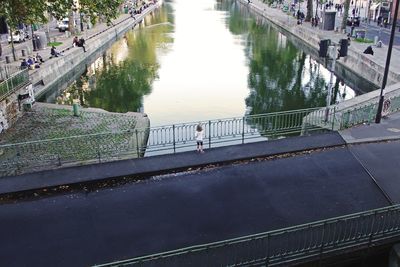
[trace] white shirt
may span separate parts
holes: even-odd
[[[204,135],[204,130],[200,131],[201,132],[197,131],[196,130],[195,135],[196,141],[203,141]]]

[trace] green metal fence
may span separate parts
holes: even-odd
[[[109,161],[113,160],[139,157],[145,154],[149,156],[159,154],[173,153],[195,149],[195,130],[198,122],[143,129],[133,129],[110,133],[76,135],[63,138],[56,138],[11,144],[0,145],[0,176],[17,175],[26,172],[57,167],[63,165],[80,164]],[[322,117],[325,121],[325,115],[334,116],[332,109],[327,113],[319,108],[313,108],[299,110],[233,118],[205,121],[201,123],[205,132],[205,138],[204,142],[206,147],[212,147],[278,138],[290,135],[299,135],[303,127],[303,118],[312,112],[317,115],[306,118],[309,123],[308,132],[322,129],[318,125],[325,122],[316,122]]]
[[[26,84],[29,83],[29,76],[28,69],[24,69],[11,75],[9,78],[1,82],[0,83],[0,100],[1,100],[8,95],[13,92],[17,89]]]
[[[359,124],[366,123],[370,123],[374,121],[377,113],[378,103],[374,102],[375,103],[370,103],[354,108],[347,110],[342,113],[340,125],[340,129],[348,128]],[[400,96],[396,95],[387,96],[384,101],[383,116],[391,114],[400,110]]]
[[[341,253],[351,250],[371,247],[378,242],[382,243],[393,242],[393,238],[399,239],[400,235],[400,205],[396,205],[334,218],[267,232],[211,243],[184,248],[180,249],[106,264],[96,265],[98,267],[125,266],[198,266],[200,262],[202,266],[247,266],[252,265],[275,266],[322,258],[329,253]]]
[[[204,130],[205,136],[204,145],[209,148],[218,146],[234,144],[242,144],[247,142],[251,142],[278,138],[300,134],[304,125],[304,118],[309,114],[313,113],[314,115],[307,118],[308,125],[306,130],[310,132],[323,129],[319,125],[331,120],[333,120],[329,118],[334,116],[334,107],[327,110],[319,108],[304,109],[240,117],[196,122],[150,128],[149,133],[149,139],[147,145],[141,149],[146,150],[146,154],[149,155],[166,151],[174,153],[178,151],[184,151],[195,146],[195,134],[196,126],[200,123]],[[140,136],[143,131],[139,131]]]
[[[112,132],[81,134],[65,137],[23,142],[12,144],[0,145],[0,176],[16,175],[41,169],[46,169],[69,164],[81,164],[107,161],[120,159],[140,157],[144,155],[148,156],[186,151],[195,149],[195,130],[198,122],[186,123],[142,129],[133,129],[132,124],[116,132]],[[353,125],[372,121],[375,117],[377,103],[372,103],[367,105],[343,111],[338,112],[335,106],[329,107],[305,109],[215,120],[204,121],[200,122],[205,132],[204,146],[209,148],[214,147],[275,139],[290,136],[308,134],[315,131],[338,130],[353,126]],[[400,96],[391,96],[385,112],[389,114],[398,111],[400,107]],[[58,111],[50,116],[64,118],[65,114],[58,115],[62,111]],[[106,129],[102,125],[93,128]]]

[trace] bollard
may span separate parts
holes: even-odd
[[[73,115],[75,116],[79,116],[79,104],[77,103],[73,103]]]
[[[5,56],[6,63],[11,63],[11,60],[9,56]]]
[[[26,57],[26,50],[24,49],[21,50],[22,57]]]

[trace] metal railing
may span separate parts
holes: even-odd
[[[375,103],[370,103],[357,107],[347,110],[343,113],[341,118],[340,129],[348,128],[359,124],[366,123],[370,123],[374,121],[376,116],[378,106],[378,102],[373,102]],[[387,115],[391,114],[400,110],[400,96],[394,95],[385,97],[383,115]]]
[[[68,137],[56,136],[61,138],[22,142],[14,144],[0,145],[0,176],[16,175],[26,172],[55,167],[67,164],[79,164],[110,161],[120,159],[140,157],[144,155],[148,156],[186,151],[195,149],[195,130],[198,122],[186,123],[142,129],[129,127],[122,131],[84,134],[76,134]],[[375,116],[377,103],[373,103],[344,111],[338,112],[335,107],[313,108],[232,118],[204,121],[200,122],[204,130],[205,136],[204,145],[209,148],[214,147],[260,141],[290,136],[307,134],[314,131],[321,131],[342,129],[373,120]],[[400,110],[400,96],[392,96],[386,112],[389,114]],[[51,112],[57,114],[62,111]]]
[[[18,89],[22,86],[29,83],[29,76],[28,69],[24,69],[11,75],[10,77],[0,83],[0,100],[1,100],[8,95]]]
[[[395,238],[400,237],[400,205],[396,205],[334,218],[252,235],[206,244],[193,246],[175,250],[106,264],[96,265],[98,267],[123,266],[196,266],[200,263],[204,266],[245,266],[262,264],[268,266],[272,266],[323,258],[326,255],[333,252],[340,253],[362,248],[369,248],[377,242],[386,243]]]
[[[141,149],[146,150],[146,154],[153,154],[153,152],[161,153],[166,150],[172,153],[179,151],[184,151],[191,147],[192,149],[195,144],[195,135],[196,127],[200,122],[205,134],[205,138],[204,142],[205,146],[209,148],[219,146],[235,144],[243,144],[246,142],[262,141],[300,134],[304,123],[303,117],[311,113],[316,114],[307,118],[308,124],[307,132],[321,130],[321,126],[315,126],[325,122],[320,121],[323,114],[325,121],[326,110],[321,110],[321,108],[304,109],[240,117],[196,122],[150,128],[148,132],[149,138],[147,145]],[[329,109],[327,117],[334,116],[334,109]],[[139,135],[143,132],[139,130]]]
[[[173,153],[195,149],[195,130],[198,122],[142,129],[133,129],[110,133],[102,133],[78,135],[67,137],[0,145],[0,176],[17,175],[23,173],[70,164],[79,164],[110,161],[120,159],[141,157],[145,153],[149,156],[159,154]],[[321,111],[317,108],[273,113],[235,118],[212,120],[201,122],[205,133],[204,145],[209,148],[213,147],[272,139],[290,135],[299,135],[303,126],[303,118],[312,112],[317,115],[306,117],[310,125],[308,132],[322,129],[316,125],[324,122],[317,122],[323,113],[325,118],[326,110]],[[327,116],[334,116],[332,109]]]
[[[3,65],[1,66],[0,67],[0,81],[3,81],[7,79],[12,75],[15,73],[20,71],[21,70],[20,66],[8,65]]]
[[[122,132],[114,133],[92,134],[45,140],[3,145],[0,146],[0,176],[9,176],[51,168],[62,166],[62,165],[98,163],[120,159],[140,157],[141,153],[138,144],[142,141],[137,139],[135,133],[128,130]]]

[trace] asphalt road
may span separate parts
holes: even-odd
[[[269,161],[250,162],[190,173],[176,174],[114,188],[104,189],[86,194],[83,192],[56,196],[30,201],[0,205],[0,266],[85,266],[107,262],[199,244],[231,238],[371,209],[389,205],[389,201],[346,147],[337,147],[309,154]]]

